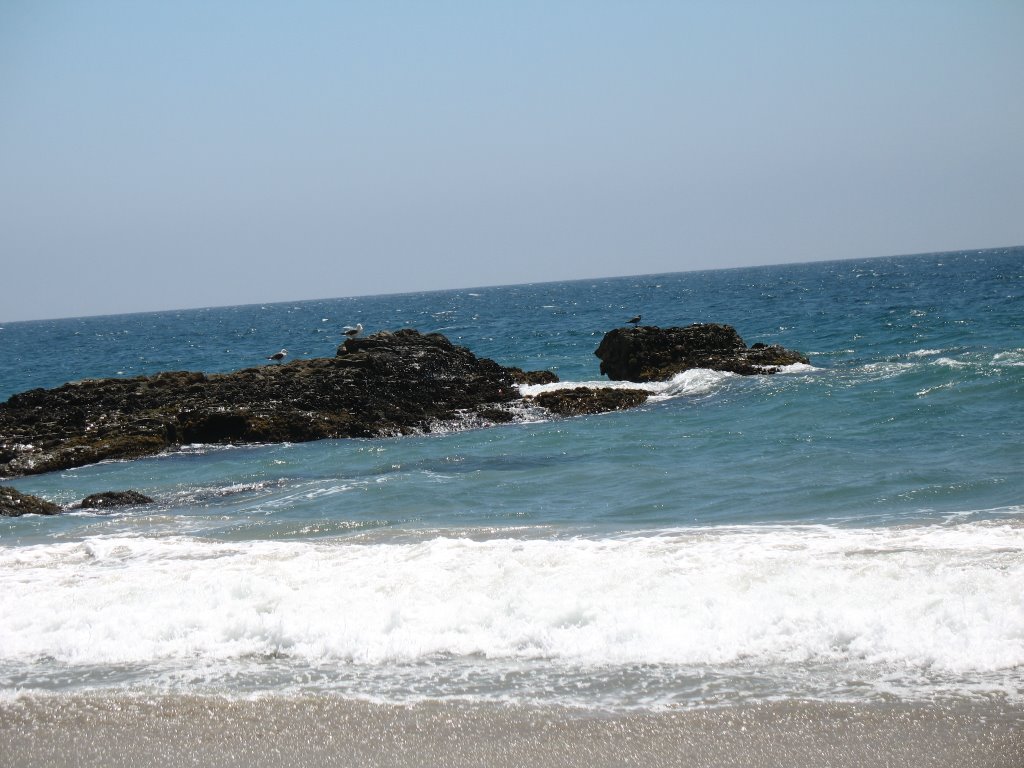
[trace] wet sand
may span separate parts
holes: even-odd
[[[245,702],[209,697],[164,696],[148,698],[105,695],[22,697],[0,705],[0,766],[438,766],[588,766],[685,766],[814,768],[848,766],[1019,768],[1024,765],[1024,710],[1004,704],[983,705],[966,703],[872,705],[781,703],[659,713],[598,714],[583,711],[506,706],[428,703],[409,706],[378,705],[326,697],[270,697]]]

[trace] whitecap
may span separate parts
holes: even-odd
[[[949,382],[944,384],[938,385],[931,387],[927,387],[917,391],[915,394],[918,397],[925,397],[931,394],[931,393],[945,389],[949,389],[953,388],[957,385],[953,382]]]
[[[1013,367],[1024,366],[1024,349],[1015,349],[995,354],[992,359],[992,364],[996,366],[1002,366]]]
[[[777,374],[798,374],[822,372],[827,369],[820,368],[810,364],[800,362],[777,367]]]
[[[675,397],[705,395],[713,391],[723,383],[737,376],[737,374],[715,371],[708,369],[691,369],[680,373],[665,381],[649,382],[612,381],[605,380],[563,381],[549,384],[527,385],[520,385],[520,392],[525,397],[534,397],[542,393],[581,388],[615,390],[623,389],[642,390],[648,392],[652,400],[662,400]]]
[[[439,536],[405,543],[353,544],[342,539],[319,542],[205,542],[188,538],[109,537],[82,544],[52,544],[0,550],[0,661],[30,664],[42,654],[66,664],[148,663],[168,659],[239,659],[252,654],[280,654],[305,660],[377,665],[445,657],[560,661],[581,664],[676,664],[699,665],[875,664],[916,676],[934,673],[974,676],[1024,667],[1024,608],[1017,588],[1024,580],[1024,526],[990,520],[965,524],[867,530],[808,526],[683,529],[610,538],[560,540]]]

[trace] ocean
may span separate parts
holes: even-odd
[[[136,489],[156,499],[152,506],[0,519],[0,695],[7,706],[87,699],[295,703],[568,711],[620,717],[788,706],[997,706],[1019,725],[1024,695],[1024,247],[153,313],[0,324],[0,397],[85,378],[133,376],[167,370],[226,371],[258,365],[283,346],[293,359],[334,355],[344,325],[362,321],[367,333],[409,327],[437,333],[503,365],[555,371],[562,385],[621,386],[601,379],[594,351],[604,334],[640,312],[650,325],[732,324],[747,343],[776,343],[804,352],[812,362],[758,378],[697,369],[648,387],[654,396],[640,409],[557,420],[525,408],[515,423],[487,428],[445,423],[420,436],[247,446],[193,445],[149,459],[110,462],[7,482],[19,490],[67,505],[98,491]]]

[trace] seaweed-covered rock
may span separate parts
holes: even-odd
[[[533,398],[537,404],[557,414],[564,416],[573,416],[598,413],[635,407],[644,403],[648,397],[647,391],[635,389],[614,389],[578,387],[570,389],[562,389],[541,393]]]
[[[606,333],[594,354],[601,360],[600,371],[611,379],[638,382],[664,381],[681,372],[694,368],[704,368],[747,375],[776,373],[781,366],[809,362],[803,354],[775,345],[756,344],[748,348],[733,326],[721,324],[695,324],[685,327],[668,327],[644,326],[615,329]]]
[[[79,506],[83,508],[98,509],[114,508],[124,506],[142,505],[154,503],[153,499],[139,492],[131,490],[111,491],[92,494],[83,499]]]
[[[497,406],[521,397],[512,371],[451,342],[443,336],[406,329],[346,340],[334,358],[309,359],[219,374],[172,372],[140,377],[82,381],[51,389],[35,389],[15,395],[0,405],[0,477],[47,472],[117,458],[132,458],[154,454],[173,446],[200,443],[297,442],[326,438],[387,436],[429,430],[432,422],[481,421]]]
[[[35,496],[22,493],[11,487],[0,485],[0,517],[13,517],[27,514],[54,515],[62,511],[62,507]]]

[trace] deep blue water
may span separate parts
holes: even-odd
[[[1017,696],[1024,658],[1024,248],[8,324],[0,328],[0,396],[88,377],[131,376],[165,370],[226,371],[260,364],[282,346],[295,358],[334,355],[343,325],[361,321],[369,332],[408,326],[439,333],[501,364],[555,371],[565,382],[600,381],[594,350],[605,332],[641,311],[646,325],[730,322],[748,342],[779,343],[805,352],[813,364],[763,378],[692,371],[637,410],[576,419],[539,420],[530,412],[513,425],[401,438],[226,448],[200,445],[146,460],[111,463],[11,481],[18,488],[67,504],[96,491],[133,487],[158,499],[153,507],[0,522],[0,686],[16,690],[110,687],[231,692],[312,690],[385,699],[472,697],[622,706],[719,703],[748,697]]]

